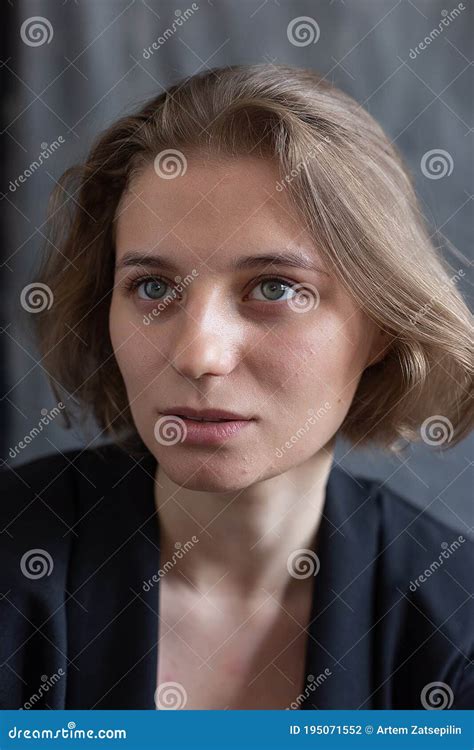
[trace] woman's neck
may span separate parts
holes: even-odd
[[[171,559],[174,565],[166,573],[173,581],[193,590],[202,597],[212,589],[216,598],[225,596],[247,601],[265,599],[264,591],[280,597],[297,576],[291,576],[288,567],[300,573],[296,551],[313,549],[323,510],[327,483],[333,459],[333,446],[328,446],[299,466],[292,467],[289,471],[233,492],[202,492],[188,489],[171,481],[158,464],[155,480],[155,501],[160,521],[161,568]],[[181,550],[180,558],[176,557],[177,550]]]

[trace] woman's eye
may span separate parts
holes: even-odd
[[[259,281],[253,288],[249,296],[250,299],[267,302],[274,302],[287,301],[297,294],[291,283],[277,277],[271,277]],[[138,297],[146,301],[160,301],[167,297],[175,298],[177,295],[173,291],[170,285],[163,279],[159,277],[151,277],[144,279],[140,279],[131,282],[131,287],[136,290]]]
[[[169,286],[164,280],[157,278],[151,278],[140,281],[137,285],[138,296],[142,299],[150,301],[151,300],[161,300],[165,296],[166,290]]]
[[[253,297],[253,299],[268,301],[276,301],[287,300],[292,297],[295,293],[290,283],[278,278],[268,278],[260,281],[253,289],[260,290],[264,297]],[[285,297],[285,290],[289,291],[290,295]]]

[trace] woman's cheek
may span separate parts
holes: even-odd
[[[114,354],[126,388],[129,399],[133,398],[153,380],[153,368],[150,350],[156,351],[146,341],[139,331],[128,331],[120,327],[114,327],[111,332],[111,337]],[[160,369],[154,368],[154,377]]]

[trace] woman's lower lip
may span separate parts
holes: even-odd
[[[214,444],[218,444],[238,434],[244,428],[254,422],[254,420],[230,420],[215,422],[205,421],[201,422],[189,419],[184,417],[180,417],[185,427],[182,443]]]

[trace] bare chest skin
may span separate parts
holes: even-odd
[[[158,707],[172,708],[175,700],[180,701],[180,707],[186,709],[286,709],[303,692],[305,677],[304,671],[307,643],[307,627],[310,615],[313,579],[299,580],[297,594],[280,603],[268,593],[261,604],[246,610],[230,601],[215,600],[210,597],[183,596],[182,590],[166,585],[164,577],[160,583],[160,611],[158,656]],[[178,699],[166,695],[167,682],[179,683],[182,688],[175,689]]]

